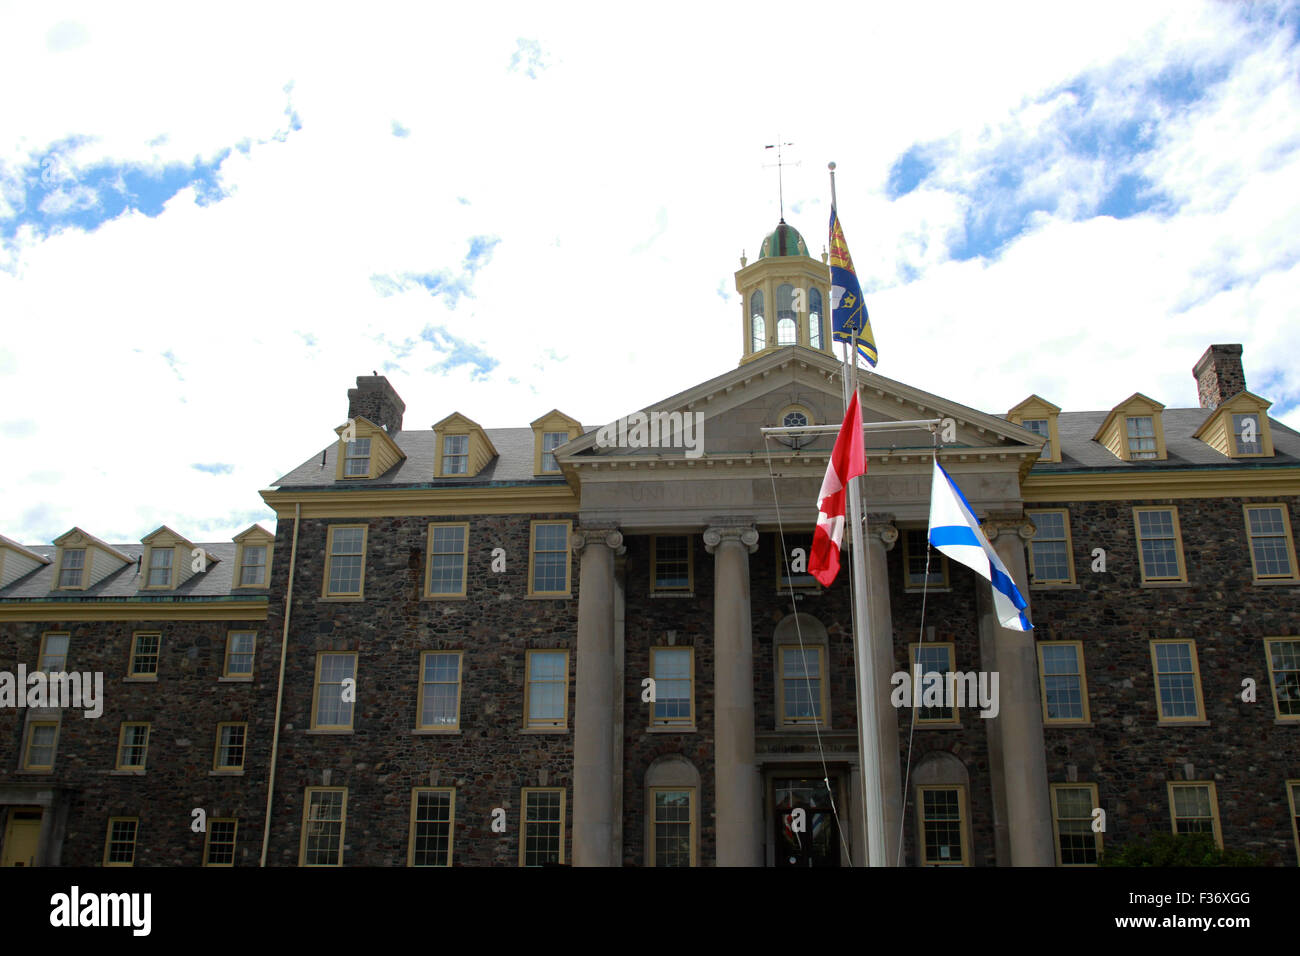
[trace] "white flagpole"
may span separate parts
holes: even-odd
[[[876,686],[867,600],[866,565],[868,558],[867,530],[864,525],[861,496],[862,480],[859,476],[850,482],[848,492],[852,578],[852,593],[855,658],[855,681],[858,693],[858,738],[864,824],[862,836],[867,850],[868,865],[874,867],[890,865],[886,859],[880,746],[876,706]],[[857,392],[856,331],[854,327],[847,351],[844,375],[844,395],[846,410],[852,397]],[[832,161],[829,165],[833,208],[837,208],[835,185],[835,165]]]

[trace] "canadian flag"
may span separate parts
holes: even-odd
[[[813,539],[809,565],[809,571],[823,587],[828,587],[838,575],[846,512],[846,490],[851,478],[866,474],[862,419],[856,390],[851,399],[834,447],[817,503],[819,513]]]

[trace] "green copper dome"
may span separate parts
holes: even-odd
[[[764,239],[760,248],[759,258],[798,255],[805,256],[809,254],[804,240],[797,230],[787,224],[781,219],[776,229]]]

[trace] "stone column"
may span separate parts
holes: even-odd
[[[613,834],[614,816],[614,735],[613,716],[615,701],[615,600],[614,555],[622,546],[622,534],[614,528],[583,528],[572,534],[571,547],[580,557],[579,614],[577,631],[572,828],[573,866],[615,866]]]
[[[1034,633],[1003,628],[996,618],[990,585],[981,584],[979,592],[984,628],[992,632],[997,672],[999,676],[999,716],[992,719],[1000,753],[1002,797],[1006,808],[1006,826],[1011,866],[1054,866],[1055,859]],[[1034,533],[1033,524],[1022,518],[1011,520],[989,520],[983,529],[1027,602],[1029,594],[1025,544]],[[1025,609],[1032,622],[1030,608]]]
[[[762,866],[762,828],[761,783],[754,753],[755,718],[754,703],[753,639],[750,609],[749,555],[757,549],[758,533],[752,526],[712,526],[703,533],[706,549],[715,556],[715,609],[714,632],[715,660],[715,710],[716,866]]]
[[[885,859],[889,866],[899,865],[900,830],[903,813],[902,778],[898,730],[898,713],[891,701],[891,676],[898,669],[895,655],[887,562],[887,553],[898,540],[899,533],[890,515],[868,515],[867,555],[868,601],[876,691],[877,713],[876,722],[881,760],[880,773],[882,791],[885,838]]]

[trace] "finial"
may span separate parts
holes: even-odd
[[[828,264],[828,253],[825,246],[823,246],[821,257],[823,264]]]
[[[836,164],[833,160],[828,163],[828,170],[833,171],[836,169]]]
[[[764,147],[766,149],[777,149],[778,161],[775,165],[778,169],[778,177],[779,199],[781,218],[781,222],[784,223],[783,197],[783,173],[782,146],[792,146],[792,143],[779,141],[779,136],[777,144],[769,144]],[[772,164],[766,164],[766,168],[771,168]],[[800,165],[796,162],[789,165]]]
[[[743,249],[742,250],[742,254],[740,260],[741,268],[745,268],[747,262],[747,258]]]

